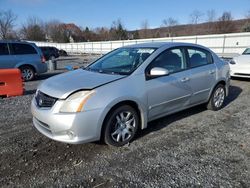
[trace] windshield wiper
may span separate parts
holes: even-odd
[[[91,69],[90,67],[86,67],[82,69],[89,71],[96,72],[103,74],[107,74],[118,75],[127,75],[130,73],[119,72],[111,71],[100,69]]]

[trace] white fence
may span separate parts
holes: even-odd
[[[246,33],[242,33],[224,34],[210,35],[188,36],[181,37],[161,38],[142,39],[134,40],[130,40],[112,41],[90,42],[68,43],[61,43],[39,42],[33,42],[40,46],[54,46],[59,49],[63,49],[71,54],[80,54],[87,53],[100,54],[104,54],[114,49],[127,45],[149,42],[180,42],[195,43],[203,45],[211,49],[218,54],[226,56],[233,56],[236,54],[242,53],[245,48],[250,46],[250,32]]]

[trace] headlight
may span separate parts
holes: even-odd
[[[237,63],[233,60],[232,60],[228,62],[233,65]]]
[[[81,91],[76,93],[75,93],[68,97],[63,103],[62,107],[60,108],[60,112],[80,112],[82,111],[84,106],[89,98],[96,92],[94,91]]]

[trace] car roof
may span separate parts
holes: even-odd
[[[39,46],[39,48],[56,48],[53,46]]]
[[[27,44],[34,44],[34,43],[26,41],[18,40],[0,40],[1,43],[14,43]]]
[[[198,47],[205,48],[205,47],[200,45],[191,43],[175,42],[151,42],[149,43],[142,43],[131,45],[125,46],[122,48],[159,48],[164,47],[168,48],[166,47],[182,46],[189,46]]]

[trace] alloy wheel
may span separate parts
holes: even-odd
[[[216,91],[214,93],[214,105],[216,108],[220,108],[223,104],[225,97],[225,92],[223,88],[222,87],[218,87]]]
[[[114,130],[111,134],[112,139],[116,142],[125,142],[130,139],[131,136],[135,133],[135,129],[136,123],[134,115],[131,112],[127,111],[123,111],[125,112],[121,112],[115,116],[116,120],[114,128]]]
[[[32,70],[29,68],[25,68],[23,69],[22,70],[22,75],[24,79],[24,80],[28,81],[26,80],[31,80],[34,76],[34,74],[33,70]]]

